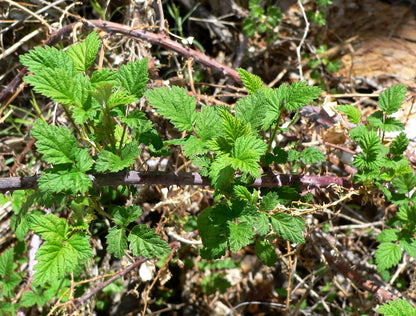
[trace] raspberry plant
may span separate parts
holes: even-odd
[[[296,244],[304,243],[305,220],[287,211],[295,201],[310,202],[311,194],[301,195],[296,185],[257,189],[251,186],[254,180],[275,167],[289,162],[303,166],[325,162],[324,154],[317,148],[302,150],[280,148],[274,140],[295,121],[301,108],[315,101],[321,92],[319,88],[296,82],[273,89],[266,88],[260,78],[239,68],[239,74],[250,95],[239,100],[233,111],[227,106],[199,106],[186,90],[178,87],[146,89],[148,79],[146,59],[128,63],[116,71],[108,69],[94,69],[93,65],[101,42],[95,31],[82,42],[69,48],[66,52],[51,47],[37,48],[20,58],[32,74],[24,79],[36,91],[61,105],[68,121],[58,127],[42,116],[34,122],[31,133],[36,140],[37,151],[48,166],[39,178],[37,191],[15,191],[11,197],[3,197],[3,203],[10,199],[14,213],[12,226],[20,242],[31,231],[40,236],[43,242],[36,255],[31,291],[26,291],[18,302],[13,301],[14,291],[23,278],[12,258],[26,250],[12,248],[0,257],[1,293],[4,299],[1,308],[3,314],[12,314],[16,307],[43,306],[56,296],[63,302],[68,301],[71,281],[85,278],[88,265],[95,255],[89,240],[92,234],[104,231],[107,243],[106,251],[117,258],[129,255],[163,259],[171,253],[170,245],[152,228],[136,222],[142,212],[138,205],[119,205],[115,203],[117,195],[133,195],[139,193],[134,186],[94,188],[92,179],[99,173],[139,169],[138,158],[144,145],[153,156],[169,153],[168,146],[181,146],[184,154],[198,168],[201,175],[210,178],[215,203],[202,211],[197,221],[198,232],[203,242],[200,254],[205,259],[216,259],[254,243],[257,256],[266,265],[275,265],[277,258],[274,242],[278,237]],[[405,96],[405,87],[400,85],[388,89],[380,95],[379,110],[367,119],[367,124],[362,124],[360,111],[349,105],[338,107],[356,127],[351,130],[351,137],[363,150],[353,159],[358,171],[353,179],[367,188],[381,190],[389,200],[400,207],[396,217],[389,222],[390,227],[377,237],[381,243],[376,253],[376,261],[380,271],[397,265],[404,251],[415,258],[415,195],[412,191],[416,183],[416,178],[404,153],[409,141],[403,132],[388,147],[382,143],[386,132],[403,130],[404,125],[391,116],[400,108]],[[150,121],[137,105],[143,96],[159,115],[169,120],[186,137],[163,140]],[[98,218],[105,218],[110,224],[106,229],[99,223]],[[206,284],[206,291],[211,291],[212,285]],[[289,121],[285,118],[288,111],[291,115]]]

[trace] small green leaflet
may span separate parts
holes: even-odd
[[[50,164],[58,164],[73,163],[76,155],[78,152],[78,144],[77,140],[70,130],[64,127],[60,127],[52,126],[39,119],[35,121],[35,122],[31,131],[32,136],[37,139],[36,145],[39,153],[43,154],[43,159]]]
[[[236,117],[243,121],[251,126],[253,130],[257,130],[261,125],[266,113],[266,99],[264,91],[260,91],[254,95],[250,95],[244,98],[242,98],[235,104]]]
[[[377,270],[380,271],[386,270],[399,263],[400,260],[403,252],[401,248],[397,245],[393,243],[389,242],[382,242],[377,248],[375,255],[377,266]]]
[[[326,159],[324,155],[318,148],[312,147],[308,147],[307,149],[302,151],[300,155],[300,159],[304,164],[308,165],[320,162],[322,162],[326,161]]]
[[[137,60],[133,62],[129,62],[125,65],[121,66],[119,70],[116,75],[118,80],[123,88],[131,95],[139,99],[143,96],[147,83],[149,79],[148,74],[148,62],[147,57],[141,60]]]
[[[107,250],[109,253],[113,253],[115,257],[120,259],[124,256],[125,252],[126,249],[127,251],[127,241],[126,230],[122,228],[118,228],[117,226],[113,227],[108,231],[108,235],[106,236],[107,244]]]
[[[221,118],[215,106],[202,106],[201,111],[197,113],[195,124],[195,132],[202,140],[207,141],[217,136],[220,136],[223,132],[223,128]]]
[[[59,170],[52,168],[44,171],[42,176],[38,179],[38,183],[40,191],[53,193],[66,192],[76,195],[79,192],[83,193],[87,192],[90,187],[92,187],[92,181],[90,177],[84,173],[76,170]]]
[[[381,313],[385,315],[383,316],[403,316],[416,315],[416,308],[415,308],[408,302],[405,299],[399,298],[395,301],[391,300],[387,302],[380,306],[377,310],[378,313]]]
[[[95,61],[98,50],[101,43],[98,35],[95,31],[90,33],[84,41],[75,45],[70,46],[67,51],[68,56],[71,58],[74,63],[76,70],[80,72],[86,72],[91,66],[94,61]]]
[[[397,192],[402,194],[406,194],[408,193],[416,187],[416,175],[412,173],[406,173],[394,178],[392,183]]]
[[[402,155],[405,150],[406,150],[409,143],[409,139],[407,138],[405,133],[402,132],[394,139],[391,145],[390,150],[391,153],[396,156]]]
[[[249,125],[238,118],[233,116],[229,111],[223,110],[219,110],[219,113],[222,119],[224,129],[226,137],[231,143],[231,146],[236,140],[236,139],[242,136],[247,136],[252,135],[252,130],[250,126],[251,125]]]
[[[277,235],[287,240],[297,243],[304,243],[305,241],[302,233],[305,228],[305,221],[300,217],[294,217],[289,214],[283,213],[277,213],[271,216],[271,224],[274,231]]]
[[[255,247],[255,249],[257,256],[263,264],[267,265],[268,266],[274,266],[276,263],[277,259],[277,255],[275,249],[272,244],[266,241],[257,240]]]
[[[247,245],[253,242],[253,238],[255,234],[252,227],[252,223],[244,222],[236,223],[229,221],[228,226],[229,231],[228,238],[229,247],[232,252],[238,252],[242,247]]]
[[[398,111],[403,103],[406,97],[406,85],[400,84],[391,87],[382,92],[379,97],[378,104],[381,110],[383,110],[388,116]]]
[[[14,296],[15,287],[20,283],[22,279],[19,274],[13,270],[18,266],[14,262],[14,248],[10,248],[10,249],[0,256],[0,294],[3,300],[3,296],[10,298],[13,298]]]
[[[288,88],[285,84],[281,84],[278,89],[275,89],[269,92],[266,98],[267,105],[266,110],[265,116],[263,120],[262,130],[267,130],[273,123],[279,119],[282,112],[283,106]]]
[[[117,206],[113,209],[111,213],[113,217],[113,221],[117,224],[123,227],[127,227],[127,225],[135,221],[141,214],[141,208],[136,205],[132,205],[134,206],[129,206],[128,208],[121,206]]]
[[[377,133],[373,132],[366,132],[358,142],[363,150],[363,151],[356,156],[355,155],[353,164],[359,168],[363,168],[374,169],[378,168],[382,164],[381,155],[381,143]]]
[[[46,240],[53,240],[60,241],[67,238],[69,231],[69,227],[67,221],[52,214],[46,214],[44,215],[30,215],[28,219],[29,223],[29,228]]]
[[[264,84],[261,79],[261,78],[253,74],[252,74],[241,68],[236,68],[239,73],[240,77],[244,84],[244,85],[250,94],[254,94],[259,90],[263,88],[264,88]]]
[[[72,61],[69,57],[64,51],[56,49],[55,47],[48,47],[50,46],[41,47],[37,46],[24,55],[20,56],[20,60],[23,65],[27,66],[29,71],[36,74],[37,72],[45,69],[46,68],[54,69],[58,69],[62,72],[66,73],[70,76],[75,76],[75,67]]]
[[[157,88],[145,91],[145,95],[149,103],[156,109],[158,113],[169,119],[176,128],[181,131],[188,130],[190,131],[195,123],[196,117],[196,103],[194,99],[188,95],[185,89],[175,86],[171,88]]]
[[[392,117],[384,117],[384,115],[382,111],[376,111],[367,118],[367,121],[374,127],[381,130],[381,131],[390,132],[399,131],[404,130],[405,127],[403,123],[396,119]]]
[[[360,123],[361,119],[361,114],[360,110],[355,107],[351,105],[341,105],[336,108],[336,109],[346,114],[350,122],[358,125]]]
[[[132,142],[125,145],[122,150],[121,157],[109,151],[105,150],[101,152],[96,162],[95,168],[97,172],[104,172],[108,170],[115,172],[125,169],[132,165],[135,161],[140,153],[140,149],[138,146],[137,142]]]
[[[3,277],[10,275],[17,265],[13,262],[13,256],[14,250],[15,249],[11,248],[10,249],[0,256],[0,275]]]
[[[306,82],[293,82],[288,88],[285,98],[285,108],[290,111],[298,110],[303,107],[311,103],[320,95],[322,91],[320,88],[312,86],[307,86]]]
[[[160,238],[152,229],[143,224],[141,225],[136,225],[131,231],[128,237],[128,240],[130,243],[129,247],[132,251],[134,256],[142,256],[146,258],[161,257],[170,253],[171,249],[165,241]]]

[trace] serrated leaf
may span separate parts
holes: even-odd
[[[399,236],[399,231],[396,229],[386,229],[380,233],[376,238],[377,241],[380,242],[397,241]]]
[[[80,172],[86,172],[90,170],[93,164],[93,161],[90,155],[89,156],[89,152],[88,148],[83,148],[85,149],[79,149],[78,153],[75,157],[75,161],[77,168]]]
[[[207,259],[212,259],[219,258],[224,255],[227,248],[227,240],[225,236],[227,232],[227,228],[223,220],[216,219],[215,214],[218,210],[223,211],[224,206],[219,203],[217,206],[205,208],[198,218],[197,222],[198,230],[200,236],[203,243],[204,247],[201,251],[202,256]]]
[[[136,225],[131,231],[128,237],[128,240],[130,243],[129,247],[132,251],[134,256],[142,256],[145,258],[161,257],[170,253],[171,249],[165,241],[150,228],[143,224],[144,225]]]
[[[393,243],[387,242],[382,242],[377,248],[375,255],[377,267],[377,270],[380,271],[386,270],[398,264],[400,261],[402,254],[402,249],[397,245]]]
[[[381,130],[381,131],[388,132],[399,131],[404,130],[404,124],[402,123],[398,120],[392,117],[388,117],[384,118],[384,115],[382,111],[377,111],[370,115],[367,119],[367,121],[374,127]]]
[[[400,84],[389,88],[380,94],[378,104],[381,110],[383,110],[388,116],[398,111],[402,105],[406,97],[406,85]]]
[[[109,109],[113,109],[115,107],[119,105],[124,105],[137,102],[140,100],[134,95],[127,95],[125,90],[119,90],[112,93],[109,98],[108,101],[107,105]]]
[[[256,243],[255,248],[256,254],[262,263],[266,265],[271,267],[275,265],[277,260],[277,255],[274,247],[269,242],[258,240]]]
[[[322,91],[320,88],[312,86],[307,86],[306,82],[294,82],[288,87],[285,98],[285,108],[290,111],[297,110],[311,103],[320,95]]]
[[[183,142],[183,146],[182,149],[185,155],[186,156],[191,158],[198,154],[203,154],[207,152],[208,150],[203,140],[192,135],[190,137]]]
[[[48,240],[38,249],[36,256],[37,263],[34,268],[36,272],[34,275],[33,282],[36,285],[43,285],[47,282],[51,282],[53,280],[62,279],[66,273],[73,271],[76,267],[78,263],[76,250],[69,244],[54,240]]]
[[[11,248],[8,250],[0,256],[0,274],[3,278],[11,274],[15,268],[16,265],[14,264],[13,260],[14,248]]]
[[[250,124],[253,130],[258,129],[261,125],[266,113],[266,99],[264,94],[260,90],[257,94],[248,96],[240,99],[235,106],[235,112],[236,117],[248,124]]]
[[[415,188],[416,184],[416,175],[412,173],[405,173],[407,174],[402,174],[397,177],[394,178],[392,183],[393,183],[394,188],[401,194],[406,194],[408,193]]]
[[[399,239],[400,246],[402,247],[404,251],[411,256],[411,257],[416,258],[416,241],[412,234],[411,235],[408,231],[404,230],[401,235]]]
[[[92,87],[96,87],[97,85],[101,83],[106,82],[114,84],[116,82],[117,74],[116,72],[108,68],[102,68],[104,69],[94,71],[91,76],[90,79],[90,83]]]
[[[31,131],[32,136],[37,139],[36,145],[39,153],[43,154],[43,159],[50,164],[58,164],[73,163],[78,150],[78,144],[77,140],[70,130],[64,127],[60,127],[52,126],[41,120],[36,120]]]
[[[59,68],[61,72],[66,72],[70,76],[75,75],[75,67],[72,61],[69,57],[64,51],[56,49],[55,47],[51,47],[47,46],[43,47],[38,46],[31,50],[27,54],[20,56],[20,61],[23,65],[28,66],[28,70],[33,73],[36,73],[46,68],[57,69]]]
[[[95,168],[97,172],[104,172],[108,170],[115,172],[122,170],[128,167],[134,163],[140,153],[140,149],[135,141],[131,143],[127,144],[123,147],[121,157],[109,151],[104,150],[100,153],[96,162]]]
[[[354,124],[358,125],[360,123],[361,119],[361,114],[360,110],[355,107],[351,105],[341,105],[336,108],[336,109],[346,114],[349,121]]]
[[[74,63],[76,70],[80,72],[86,72],[90,67],[95,60],[98,52],[99,47],[101,43],[98,35],[95,31],[90,33],[84,41],[71,46],[68,48],[67,53]]]
[[[120,206],[115,207],[115,208],[112,213],[113,217],[113,221],[119,225],[120,226],[125,227],[129,224],[135,221],[141,214],[141,209],[139,206],[135,205],[133,206],[129,206],[128,208]]]
[[[158,88],[146,91],[145,95],[149,103],[156,109],[158,113],[169,119],[176,128],[181,131],[188,130],[190,131],[195,123],[196,117],[196,104],[195,99],[189,96],[188,95],[185,89],[175,86],[171,88]]]
[[[260,164],[259,166],[260,157],[263,155],[267,148],[267,146],[265,142],[253,136],[242,136],[237,138],[231,152],[230,163],[233,168],[241,170],[241,171],[250,173],[253,177],[260,177]]]
[[[0,285],[2,297],[3,299],[3,295],[9,298],[13,298],[15,290],[15,289],[19,284],[22,280],[22,279],[18,273],[14,272],[12,272],[12,273],[0,279]]]
[[[233,253],[239,251],[242,247],[247,245],[253,242],[254,231],[252,227],[252,224],[245,222],[236,223],[232,222],[228,222],[228,226],[229,230],[228,239],[230,249]]]
[[[35,74],[24,78],[24,80],[33,86],[35,91],[44,95],[56,102],[68,105],[77,105],[81,106],[88,96],[88,90],[90,86],[88,78],[79,73],[73,75],[60,69],[45,68],[40,70]]]
[[[135,109],[127,115],[127,117],[124,116],[120,118],[120,121],[125,124],[129,127],[134,128],[140,128],[141,132],[145,132],[151,128],[153,124],[148,120],[145,114],[141,111],[137,109]]]
[[[378,313],[381,313],[385,315],[383,316],[403,316],[416,315],[416,308],[415,308],[408,302],[404,299],[398,297],[397,301],[389,301],[380,306],[377,310]]]
[[[214,106],[202,106],[200,112],[197,112],[195,123],[195,131],[198,136],[205,141],[212,139],[217,136],[220,136],[223,132],[222,120],[218,112]]]
[[[294,217],[289,214],[283,213],[276,213],[271,216],[271,224],[275,233],[279,236],[287,240],[297,243],[301,243],[305,242],[305,240],[302,233],[305,227],[305,221],[300,217]]]
[[[275,192],[268,192],[262,199],[261,206],[265,211],[269,211],[274,209],[275,207],[279,202],[279,197],[277,193]]]
[[[148,80],[149,80],[147,71],[148,67],[148,62],[147,57],[143,59],[132,62],[129,62],[125,65],[121,66],[117,73],[117,77],[122,86],[129,94],[134,96],[139,99],[143,96]]]
[[[92,187],[92,181],[90,177],[84,173],[74,170],[63,170],[55,171],[55,169],[46,169],[43,174],[38,180],[39,190],[43,192],[54,193],[67,192],[75,195],[79,192],[84,193],[88,191],[88,189]]]
[[[110,253],[114,254],[115,257],[120,259],[124,256],[125,252],[128,248],[127,243],[127,238],[125,229],[120,228],[116,227],[112,227],[111,230],[110,228],[106,237],[107,243],[107,251]]]
[[[234,170],[231,166],[229,156],[221,155],[216,157],[216,159],[210,166],[209,175],[212,181],[212,186],[216,189],[223,189],[227,186],[229,186],[232,179],[234,175]]]
[[[409,143],[409,139],[407,138],[406,134],[402,132],[394,139],[391,145],[390,150],[391,153],[396,156],[401,155],[402,155],[405,150],[406,150]]]
[[[67,240],[66,239],[65,245],[71,246],[74,250],[75,253],[77,257],[78,262],[81,263],[86,262],[93,254],[91,247],[89,243],[89,236],[85,235],[82,233],[77,233],[73,235]]]
[[[252,74],[241,68],[237,68],[237,70],[244,85],[250,94],[254,94],[259,90],[263,88],[264,88],[264,84],[261,79],[261,78],[256,75]]]
[[[30,215],[28,219],[29,224],[29,228],[46,240],[53,240],[60,241],[67,238],[69,231],[69,227],[67,221],[52,214],[46,214],[44,215]]]
[[[249,125],[238,118],[233,116],[230,112],[223,110],[218,110],[222,120],[226,138],[230,143],[231,146],[236,140],[238,138],[242,136],[247,136],[252,135],[252,129]]]
[[[236,198],[242,200],[250,202],[252,198],[252,196],[251,194],[245,186],[238,185],[234,185],[236,186],[233,186],[233,192]]]
[[[318,148],[312,147],[308,147],[307,149],[302,151],[299,158],[304,164],[308,165],[320,162],[325,162],[326,160],[325,156],[324,155]]]
[[[267,104],[265,116],[263,120],[262,130],[267,130],[272,124],[274,122],[279,118],[282,112],[284,102],[287,94],[288,88],[284,83],[278,87],[280,88],[270,91],[266,96],[266,100]]]
[[[378,168],[382,164],[381,154],[381,150],[380,146],[381,144],[380,140],[378,136],[375,132],[369,132],[364,134],[359,141],[359,143],[363,151],[354,157],[354,161],[353,164],[359,168],[363,168],[374,169]]]

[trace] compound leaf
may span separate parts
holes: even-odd
[[[381,305],[377,310],[378,313],[382,313],[386,316],[401,316],[416,315],[416,308],[413,307],[409,302],[404,299],[400,298],[399,298],[395,301],[391,300]]]
[[[324,154],[317,148],[313,147],[308,147],[307,149],[302,151],[300,155],[300,159],[304,164],[308,165],[320,162],[322,162],[326,161]]]

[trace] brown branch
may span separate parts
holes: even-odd
[[[180,173],[174,172],[170,173],[166,172],[144,172],[130,171],[128,172],[118,172],[98,174],[89,176],[93,182],[94,187],[126,185],[135,185],[139,184],[156,185],[210,185],[210,180],[206,177],[202,177],[198,172],[188,172]],[[261,178],[256,178],[251,187],[275,187],[285,185],[294,185],[299,183],[303,189],[308,189],[318,187],[322,188],[327,187],[333,184],[349,188],[353,187],[353,183],[349,178],[329,176],[300,175],[276,174],[274,175],[268,175]],[[40,176],[33,176],[29,177],[18,177],[0,178],[0,193],[10,192],[16,190],[20,190],[37,189],[37,181]]]
[[[142,39],[155,45],[161,46],[176,52],[188,58],[193,58],[193,60],[202,64],[220,73],[225,76],[229,77],[238,83],[242,82],[238,73],[236,70],[221,63],[203,53],[184,46],[178,42],[170,39],[169,37],[164,34],[157,34],[140,29],[136,29],[117,23],[100,20],[87,20],[86,23],[103,30],[107,32],[113,32],[120,33],[125,35]]]

